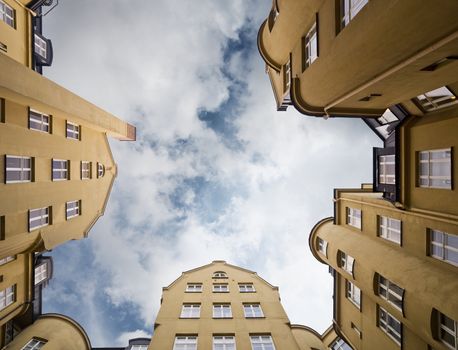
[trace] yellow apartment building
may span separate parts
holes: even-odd
[[[258,35],[258,49],[266,65],[266,70],[271,83],[278,110],[285,110],[290,105],[304,115],[328,117],[337,116],[379,118],[387,108],[407,100],[416,103],[422,96],[443,86],[456,85],[450,89],[453,96],[457,94],[456,83],[458,79],[458,22],[456,18],[458,3],[454,0],[433,1],[399,0],[273,0],[269,16],[261,25]],[[446,98],[439,103],[447,103]]]
[[[278,287],[273,286],[253,272],[221,261],[213,261],[212,263],[185,272],[169,286],[164,288],[160,308],[154,326],[154,331],[149,350],[236,350],[287,350],[304,350],[337,348],[342,341],[331,327],[322,336],[309,327],[291,324],[280,302]]]

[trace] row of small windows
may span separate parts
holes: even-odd
[[[28,126],[30,130],[33,130],[51,134],[52,132],[52,116],[30,109],[29,110],[29,121]],[[66,138],[73,140],[81,140],[81,126],[70,121],[66,121]]]
[[[275,350],[275,346],[272,338],[270,334],[250,334],[250,341],[252,350]],[[236,340],[234,335],[213,335],[212,344],[212,350],[236,350]],[[198,335],[176,335],[174,343],[173,350],[197,350],[198,339]]]
[[[188,302],[187,304],[183,304],[180,316],[180,318],[192,318],[196,319],[200,318],[201,304],[197,303],[192,304]],[[214,303],[213,306],[213,318],[232,318],[232,311],[231,304],[227,303]],[[245,318],[263,318],[264,316],[260,303],[244,303],[243,306],[244,314]]]
[[[34,181],[34,158],[32,157],[11,155],[5,155],[5,184],[17,183],[32,182]],[[70,170],[71,162],[70,160],[52,159],[51,164],[52,175],[51,177],[52,181],[70,180]],[[80,180],[87,180],[92,178],[92,161],[80,161]],[[105,173],[105,166],[101,163],[97,162],[97,178],[103,177]]]
[[[456,266],[458,266],[458,236],[438,230],[432,229],[427,229],[428,245],[429,250],[428,255]],[[402,224],[401,220],[379,215],[377,216],[378,226],[378,236],[384,239],[395,243],[401,246],[402,238]],[[361,230],[362,214],[361,210],[349,207],[346,208],[347,213],[346,224]],[[318,249],[326,256],[326,250],[324,247],[324,243],[318,241]]]
[[[188,283],[186,287],[186,292],[197,293],[199,293],[203,291],[203,287],[202,283]],[[214,283],[212,287],[212,291],[218,293],[222,293],[229,292],[229,285],[226,283]],[[244,293],[256,292],[253,284],[251,283],[240,283],[238,284],[239,290],[239,292]]]

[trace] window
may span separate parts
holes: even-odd
[[[318,245],[318,251],[322,254],[327,257],[327,245],[328,245],[327,241],[324,240],[318,237],[317,241]]]
[[[183,304],[181,313],[180,318],[199,318],[200,316],[200,304]]]
[[[362,337],[362,333],[358,327],[352,322],[351,323],[351,327],[356,333],[361,340]]]
[[[80,126],[71,122],[67,121],[66,124],[66,137],[70,139],[80,140]]]
[[[222,336],[217,335],[219,336],[213,336],[213,350],[235,350],[236,348],[235,341],[235,337],[233,336]]]
[[[54,181],[69,180],[69,161],[67,160],[56,159],[52,159],[52,180]]]
[[[50,221],[50,207],[46,207],[42,208],[34,209],[29,210],[28,215],[29,213],[29,232],[36,229],[49,225]]]
[[[458,236],[441,231],[437,230],[433,230],[429,229],[430,251],[430,255],[435,258],[441,260],[445,261],[453,265],[458,266]]]
[[[30,109],[29,112],[29,129],[34,130],[41,131],[46,133],[50,133],[50,116]]]
[[[148,349],[148,345],[132,345],[130,348],[130,350],[146,350]]]
[[[377,294],[382,298],[386,300],[395,307],[401,311],[402,311],[403,301],[404,289],[403,289],[394,283],[389,280],[378,274],[377,275],[377,281],[378,289]]]
[[[446,87],[444,86],[439,88],[417,96],[416,100],[424,111],[428,112],[440,109],[458,103],[457,97]]]
[[[7,256],[7,257],[0,259],[0,266],[6,264],[11,261],[14,261],[16,258],[16,256]]]
[[[385,239],[396,243],[400,245],[401,243],[401,237],[402,232],[401,227],[401,221],[399,220],[383,216],[378,216],[379,230],[379,236]]]
[[[378,158],[379,181],[379,183],[384,184],[395,184],[395,155],[379,155]]]
[[[2,290],[0,290],[0,310],[4,309],[15,301],[15,285],[14,285]]]
[[[103,164],[99,163],[97,163],[97,177],[100,178],[104,176],[105,172],[105,168]]]
[[[339,261],[339,265],[340,267],[351,275],[353,276],[354,262],[354,258],[341,251],[339,251],[340,258]]]
[[[285,93],[289,92],[290,88],[291,80],[291,65],[290,61],[288,61],[283,68],[284,70],[284,91]]]
[[[229,304],[213,304],[213,318],[232,318],[231,305]]]
[[[338,338],[332,343],[331,348],[331,350],[351,350],[351,348],[343,339],[339,338]]]
[[[5,157],[6,174],[5,179],[6,184],[11,183],[32,182],[32,158],[28,157],[7,155]]]
[[[245,304],[243,305],[245,318],[259,318],[264,317],[263,311],[262,310],[260,304]]]
[[[35,268],[35,274],[34,272],[35,278],[35,285],[37,285],[41,282],[47,279],[47,265],[48,264],[44,263]]]
[[[457,322],[443,314],[439,312],[439,340],[446,345],[452,349],[458,349],[458,327]]]
[[[361,291],[356,285],[351,282],[347,280],[346,281],[346,295],[349,300],[356,306],[360,309],[361,309]]]
[[[255,292],[255,289],[253,284],[251,283],[243,283],[239,284],[239,292],[244,293]]]
[[[10,6],[3,1],[0,0],[0,19],[13,28],[15,28],[15,10]]]
[[[225,272],[221,271],[218,271],[213,273],[213,278],[227,278],[227,274]]]
[[[350,22],[358,13],[368,2],[368,0],[341,0],[341,29],[342,29],[350,23]]]
[[[250,335],[250,339],[252,348],[252,350],[275,350],[275,347],[271,336],[269,335]]]
[[[420,151],[418,156],[419,162],[419,167],[418,186],[423,187],[436,188],[451,189],[451,148],[446,149]]]
[[[318,46],[317,27],[315,22],[312,27],[308,32],[306,36],[303,38],[304,42],[303,63],[303,71],[308,67],[317,59],[318,55]]]
[[[195,335],[191,335],[189,336],[176,336],[175,339],[173,350],[197,350],[197,336]]]
[[[349,207],[347,207],[347,224],[357,228],[360,229],[361,229],[362,225],[361,226],[362,216],[361,210]]]
[[[80,215],[80,201],[78,200],[74,200],[76,201],[72,201],[66,202],[66,219],[68,220],[72,218],[76,217]]]
[[[402,326],[401,322],[394,317],[383,308],[377,305],[378,307],[378,327],[382,329],[385,333],[399,345],[401,345],[402,341]]]
[[[81,178],[82,180],[91,179],[92,171],[92,163],[89,161],[81,161]]]
[[[5,240],[5,216],[0,216],[0,241],[3,240]]]
[[[46,341],[33,338],[20,350],[37,350],[42,349],[42,348],[46,343]]]
[[[39,35],[35,34],[34,37],[34,52],[38,55],[45,59],[47,58],[47,42],[41,37]]]
[[[188,283],[186,288],[186,292],[191,292],[198,293],[202,292],[202,284],[198,283]]]
[[[228,284],[213,284],[213,292],[219,292],[223,293],[224,292],[229,292],[229,289]]]

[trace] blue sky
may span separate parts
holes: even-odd
[[[292,323],[301,323],[322,331],[330,325],[332,316],[331,279],[325,266],[318,263],[308,251],[308,233],[317,221],[332,214],[332,191],[334,187],[352,187],[370,181],[372,148],[381,143],[360,120],[325,120],[301,115],[290,108],[287,112],[277,112],[269,81],[256,48],[256,35],[261,22],[269,13],[271,1],[234,0],[230,1],[199,0],[188,2],[175,0],[141,1],[100,1],[64,1],[44,19],[45,32],[54,44],[54,62],[45,75],[92,102],[137,126],[138,140],[134,144],[110,140],[119,171],[105,215],[98,222],[85,240],[69,242],[53,251],[56,274],[44,294],[44,311],[65,313],[80,322],[88,333],[94,346],[124,346],[130,337],[151,334],[156,313],[160,305],[161,289],[179,276],[181,272],[220,259],[256,271],[272,284],[279,286],[283,304]]]

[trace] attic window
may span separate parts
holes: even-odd
[[[213,278],[227,278],[227,274],[225,272],[221,271],[218,271],[213,273]]]
[[[370,101],[376,97],[378,97],[382,96],[382,94],[376,93],[372,94],[371,94],[360,99],[358,100],[361,101],[365,102]]]
[[[454,62],[458,62],[458,56],[449,56],[444,58],[443,58],[421,69],[421,71],[434,71],[450,63]]]

